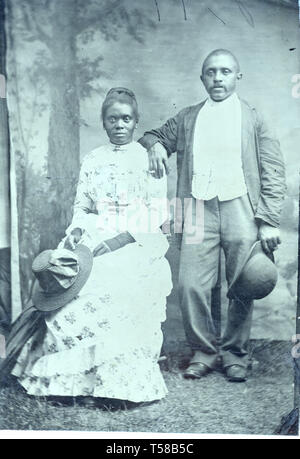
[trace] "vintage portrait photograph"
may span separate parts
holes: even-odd
[[[162,434],[253,436],[296,438],[299,434],[300,366],[299,243],[300,45],[299,10],[298,0],[0,0],[0,437],[9,432],[76,432]]]

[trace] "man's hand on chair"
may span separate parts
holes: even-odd
[[[164,169],[168,175],[169,171],[168,162],[168,157],[167,152],[165,148],[161,143],[157,142],[148,150],[149,164],[149,169],[155,178],[159,178],[163,177],[164,173]]]

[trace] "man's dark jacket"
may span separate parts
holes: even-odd
[[[279,143],[270,133],[264,121],[254,108],[250,107],[248,103],[241,99],[242,121],[242,161],[244,176],[255,218],[266,222],[273,226],[278,227],[280,223],[280,215],[286,190],[284,161],[281,152]],[[139,141],[147,150],[158,141],[166,148],[169,155],[177,151],[177,164],[178,172],[177,195],[183,202],[184,198],[191,198],[191,193],[193,170],[193,146],[195,125],[198,114],[204,105],[205,101],[197,105],[185,108],[174,117],[170,119],[161,127],[145,133]]]

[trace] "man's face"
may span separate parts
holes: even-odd
[[[133,133],[137,123],[136,117],[134,113],[131,105],[124,103],[115,102],[114,104],[107,108],[103,121],[104,127],[111,142],[118,145],[123,145],[128,143],[132,141]]]
[[[234,93],[236,87],[236,83],[242,76],[234,59],[229,55],[221,54],[219,55],[213,55],[205,61],[202,72],[201,79],[208,93],[213,100],[219,102],[224,100]]]

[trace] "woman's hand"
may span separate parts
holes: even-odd
[[[69,250],[74,250],[76,246],[80,240],[82,236],[82,230],[79,228],[75,228],[67,238],[64,244],[64,248],[68,249]]]
[[[268,254],[272,253],[275,250],[277,250],[278,246],[281,242],[280,234],[280,230],[277,228],[272,226],[265,222],[262,222],[259,229],[258,236],[262,244],[264,251]]]
[[[148,150],[149,164],[149,169],[152,174],[153,172],[153,176],[157,178],[162,178],[164,175],[164,168],[165,170],[167,175],[169,172],[168,161],[168,157],[167,152],[165,148],[161,143],[157,142]]]
[[[95,248],[93,252],[93,256],[96,257],[103,255],[111,251],[107,244],[103,241]]]
[[[112,252],[121,248],[128,244],[136,242],[135,241],[135,240],[131,235],[129,232],[123,232],[112,238],[108,239],[104,241],[95,248],[93,252],[94,257],[100,256],[106,254],[104,253]]]

